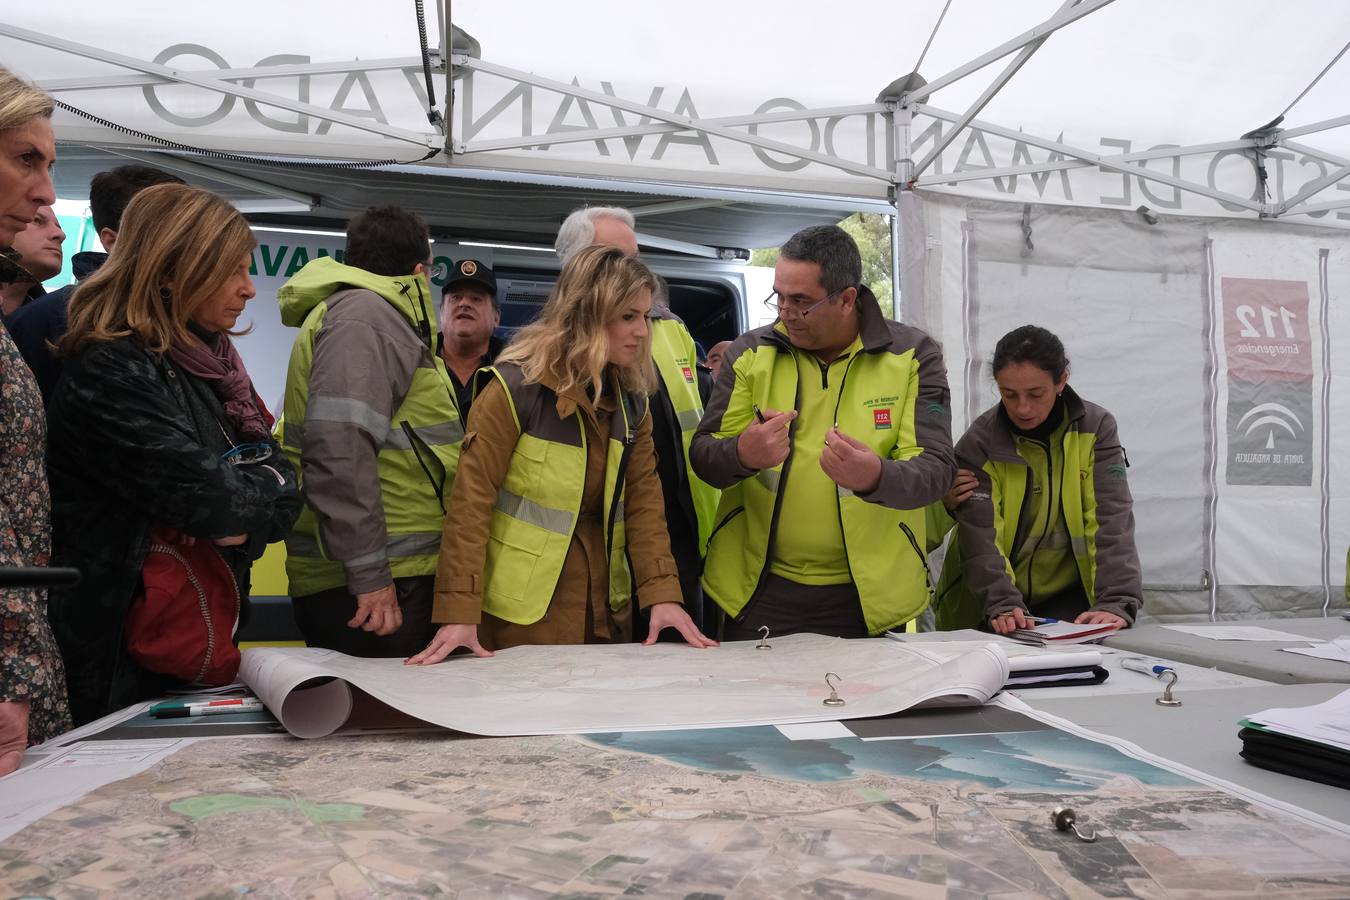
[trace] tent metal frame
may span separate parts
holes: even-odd
[[[463,53],[450,55],[451,71],[480,72],[643,117],[650,123],[606,128],[577,128],[557,133],[478,141],[452,141],[450,151],[456,156],[661,134],[690,132],[728,140],[887,183],[900,190],[1096,167],[1153,182],[1240,208],[1270,219],[1350,207],[1350,200],[1310,205],[1308,200],[1350,177],[1350,162],[1291,139],[1350,124],[1350,115],[1236,139],[1114,155],[1101,154],[978,119],[979,113],[1053,33],[1114,2],[1110,0],[1069,0],[1049,19],[936,79],[877,103],[698,119],[497,64]],[[1147,160],[1239,150],[1260,154],[1281,148],[1332,163],[1339,168],[1304,186],[1295,196],[1277,203],[1245,197],[1147,168]],[[893,155],[885,169],[829,156],[734,128],[877,113],[889,117],[895,137]],[[968,128],[1038,147],[1066,158],[1031,164],[968,170],[950,175],[924,175],[948,146]],[[1016,54],[964,113],[953,113],[925,102],[937,91],[1012,54]],[[920,115],[951,124],[921,161],[913,162],[912,123]]]
[[[188,85],[346,126],[428,149],[438,149],[442,139],[439,134],[421,133],[382,124],[378,122],[232,83],[220,77],[220,70],[212,70],[209,74],[178,69],[138,58],[7,24],[0,22],[0,35],[84,58],[111,64],[150,76],[164,79],[164,83]],[[364,70],[365,63],[356,62],[348,65],[348,70]],[[298,67],[292,66],[289,75],[297,74]]]
[[[1015,176],[1051,173],[1082,167],[1098,167],[1219,201],[1271,220],[1350,207],[1350,198],[1314,203],[1312,199],[1350,178],[1350,161],[1294,139],[1350,124],[1350,114],[1286,129],[1270,128],[1239,139],[1108,156],[982,120],[977,116],[1052,34],[1111,4],[1115,0],[1068,0],[1048,19],[932,81],[919,80],[898,96],[871,103],[698,119],[483,60],[476,53],[476,42],[455,30],[439,0],[446,46],[473,47],[467,52],[432,51],[438,66],[445,62],[444,120],[452,122],[450,135],[413,131],[292,99],[235,82],[421,67],[420,56],[188,71],[0,22],[2,36],[128,69],[132,74],[50,80],[41,86],[54,93],[168,85],[188,85],[428,149],[444,148],[451,159],[482,153],[660,134],[691,133],[731,141],[890,185],[893,199],[896,192]],[[455,140],[451,115],[456,74],[479,72],[641,117],[644,123],[610,128],[581,128],[552,134],[469,142]],[[1147,168],[1147,160],[1236,150],[1249,151],[1257,157],[1278,148],[1316,158],[1335,167],[1280,203],[1244,197]],[[878,113],[888,120],[895,139],[884,168],[829,155],[750,132],[757,126]],[[969,128],[1046,150],[1062,159],[942,174],[927,172],[947,148]],[[1011,59],[968,108],[959,114],[934,106],[927,100],[943,88],[1012,55]],[[299,204],[316,199],[196,162],[209,176]],[[913,124],[915,117],[927,117],[953,126],[939,132],[934,146],[917,163],[913,159]]]

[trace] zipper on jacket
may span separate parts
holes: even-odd
[[[1027,592],[1023,599],[1029,610],[1031,601],[1030,597],[1034,594],[1034,570],[1035,556],[1046,535],[1051,528],[1056,511],[1055,505],[1053,468],[1054,464],[1052,449],[1049,440],[1044,444],[1033,440],[1032,442],[1044,447],[1046,455],[1047,488],[1046,493],[1047,498],[1046,519],[1033,547],[1028,560],[1028,571]],[[1033,474],[1030,466],[1028,466],[1028,479],[1034,481]]]
[[[902,520],[898,525],[907,538],[910,545],[914,550],[924,570],[930,605],[936,610],[938,597],[935,584],[927,558],[911,528]]]
[[[625,419],[625,440],[616,475],[614,495],[608,517],[606,546],[607,556],[612,553],[613,543],[613,535],[619,506],[623,501],[625,493],[624,488],[627,466],[635,445],[635,429],[631,421],[627,394],[620,389],[620,403]],[[634,575],[632,589],[636,593],[636,579]]]
[[[847,538],[842,517],[842,503],[838,493],[838,488],[836,484],[836,512],[840,528],[841,538],[843,543],[845,560],[850,579],[856,590],[856,584],[848,555],[848,549]],[[839,392],[833,413],[833,422],[837,424],[839,412],[846,386],[847,376],[855,359],[859,355],[855,353],[849,358],[839,384]],[[859,593],[859,604],[861,609],[862,601]]]
[[[414,456],[436,494],[438,502],[443,515],[446,511],[443,493],[444,489],[444,476],[438,482],[424,458],[420,448],[426,445],[416,434],[409,421],[405,420],[399,423],[401,429],[409,441]],[[432,452],[428,446],[428,452]]]
[[[755,586],[748,601],[737,616],[733,617],[731,621],[743,622],[760,597],[762,585],[769,571],[769,558],[772,554],[781,507],[793,458],[792,442],[801,421],[795,417],[789,425],[789,455],[782,465],[779,481],[779,488],[775,493],[775,499],[770,521],[766,545],[766,557]],[[794,410],[800,413],[801,399],[800,369],[796,363],[796,350],[788,344],[789,351],[793,354],[794,369],[797,373],[797,382],[795,386]]]
[[[740,506],[732,511],[717,524],[710,533],[703,549],[703,554],[705,558],[711,547],[712,540],[720,530],[738,515],[744,512],[744,506]]]

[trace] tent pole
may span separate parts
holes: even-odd
[[[724,207],[730,205],[734,201],[718,199],[686,199],[642,205],[633,205],[628,207],[629,212],[636,218],[640,218],[664,215],[707,208]]]
[[[24,42],[168,79],[172,82],[185,84],[305,115],[431,149],[435,148],[440,135],[422,134],[382,124],[374,120],[350,115],[308,103],[291,100],[282,96],[244,87],[215,77],[205,77],[137,58],[6,24],[0,22],[0,34]]]
[[[902,264],[901,255],[901,242],[902,238],[900,222],[898,189],[892,189],[897,190],[895,203],[890,218],[891,261],[892,275],[892,317],[897,321],[904,321],[902,314],[902,302],[904,298],[902,294],[901,268]]]
[[[1340,166],[1350,165],[1350,159],[1298,142],[1279,137],[1276,146],[1298,153]]]
[[[1290,210],[1280,216],[1297,215],[1309,215],[1320,212],[1350,208],[1350,196],[1345,199],[1317,204],[1306,204],[1298,208]],[[1324,228],[1329,223],[1320,223]]]
[[[934,147],[914,168],[911,180],[924,172],[956,138],[1044,43],[1049,37],[1048,33],[1022,47],[1015,58],[992,81],[946,134],[939,136]],[[1057,15],[1062,13],[1073,7],[1077,0],[1067,0],[1058,11]]]
[[[455,26],[450,22],[454,12],[454,0],[436,0],[440,5],[440,21],[441,27],[440,44],[440,63],[445,66],[445,143],[443,149],[447,157],[455,157],[455,66],[450,64],[455,47]]]
[[[956,173],[944,173],[941,178],[943,185],[968,181],[1054,172],[1069,169],[1092,167],[1099,163],[1076,159],[1065,159],[1025,165],[984,168]],[[1237,140],[1190,146],[1161,148],[1099,158],[1105,162],[1122,164],[1184,156],[1209,154],[1229,150],[1245,150],[1254,147],[1254,141],[1250,139]]]
[[[698,120],[689,125],[654,124],[592,129],[588,128],[542,135],[475,142],[468,148],[468,152],[491,152],[561,144],[675,133],[696,129],[705,124],[723,126],[759,125],[857,115],[868,115],[885,111],[884,104],[865,104],[859,105],[788,111],[750,115],[740,115]]]
[[[868,165],[834,157],[815,151],[712,124],[705,120],[694,120],[681,114],[599,92],[459,54],[453,54],[454,63],[471,70],[478,71],[574,97],[602,106],[621,110],[678,126],[680,130],[693,131],[797,158],[868,178],[889,181],[892,173]],[[531,140],[529,146],[539,146],[539,140]]]
[[[1306,184],[1297,194],[1280,204],[1273,215],[1277,217],[1287,214],[1304,201],[1350,175],[1350,163]]]
[[[900,221],[900,193],[907,190],[913,176],[912,141],[913,110],[909,105],[887,104],[894,108],[887,114],[891,121],[893,136],[890,149],[894,156],[892,163],[894,182],[890,188],[891,212],[890,235],[891,240],[892,318],[902,322],[903,296],[902,273],[902,235]]]
[[[229,81],[240,80],[261,80],[312,75],[340,74],[397,70],[421,65],[419,57],[398,57],[372,60],[342,61],[202,70],[174,70],[178,72],[200,77]],[[168,85],[175,84],[174,79],[163,76],[142,73],[120,76],[83,77],[45,80],[37,83],[40,88],[49,93],[68,91],[84,91]]]
[[[103,147],[106,152],[140,163],[175,171],[187,176],[207,179],[256,192],[273,198],[292,201],[303,205],[308,211],[320,204],[320,198],[202,163],[180,157],[174,154],[118,147]]]
[[[1050,34],[1084,17],[1109,4],[1114,0],[1084,0],[1074,7],[1067,9],[1062,8],[1049,19],[950,72],[907,94],[906,102],[918,102],[930,96],[937,91],[1035,41],[1042,40]]]
[[[1106,157],[1059,142],[1037,137],[1029,133],[1017,131],[977,120],[971,123],[979,130],[1014,141],[1019,141],[1041,148],[1086,161],[1095,166],[1163,184],[1234,205],[1267,216],[1273,211],[1272,205],[1211,188],[1207,186],[1136,166],[1113,161],[1113,157]],[[923,114],[951,122],[959,121],[960,115],[924,104]],[[950,180],[950,176],[940,175],[930,178],[935,183],[941,184]]]
[[[1350,124],[1350,115],[1346,115],[1295,128],[1282,130],[1277,137],[1282,140],[1339,127]]]

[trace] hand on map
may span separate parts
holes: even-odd
[[[1028,629],[1034,627],[1034,623],[1028,621],[1026,611],[1020,608],[1016,608],[1011,611],[992,618],[990,624],[993,631],[998,634],[1009,634],[1018,629]]]
[[[0,705],[0,776],[6,775],[18,769],[27,745],[28,731],[29,705],[28,701],[2,701]]]
[[[968,500],[979,483],[976,474],[969,470],[963,468],[958,471],[951,488],[942,498],[942,502],[949,513],[955,512],[956,507]]]
[[[357,609],[354,618],[347,623],[347,627],[360,629],[382,636],[391,634],[399,630],[402,624],[402,614],[395,587],[392,583],[378,590],[357,595]]]
[[[706,637],[694,624],[680,603],[673,602],[655,603],[649,610],[649,634],[643,642],[645,647],[655,644],[661,631],[671,627],[676,628],[689,645],[700,648],[715,647],[719,646],[718,642]]]
[[[1118,628],[1128,627],[1128,622],[1122,617],[1110,612],[1089,610],[1081,614],[1074,620],[1076,624],[1105,624],[1114,625]]]
[[[790,423],[798,416],[795,410],[780,412],[769,409],[763,411],[764,421],[752,421],[737,438],[737,454],[742,465],[750,469],[759,470],[771,468],[785,462],[790,450]]]
[[[405,660],[405,665],[430,665],[439,663],[459,647],[467,647],[478,657],[493,657],[494,653],[482,647],[477,636],[477,624],[447,624],[438,629],[427,648],[421,652]]]
[[[876,489],[881,477],[881,459],[871,448],[839,430],[836,425],[827,432],[820,458],[820,468],[838,485],[855,493],[866,493]]]

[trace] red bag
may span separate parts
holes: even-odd
[[[222,686],[235,680],[240,663],[240,652],[232,640],[240,614],[240,594],[231,568],[209,541],[199,540],[163,526],[152,527],[151,544],[143,565],[143,589],[134,597],[125,624],[126,643],[131,656],[146,669],[195,683]]]

